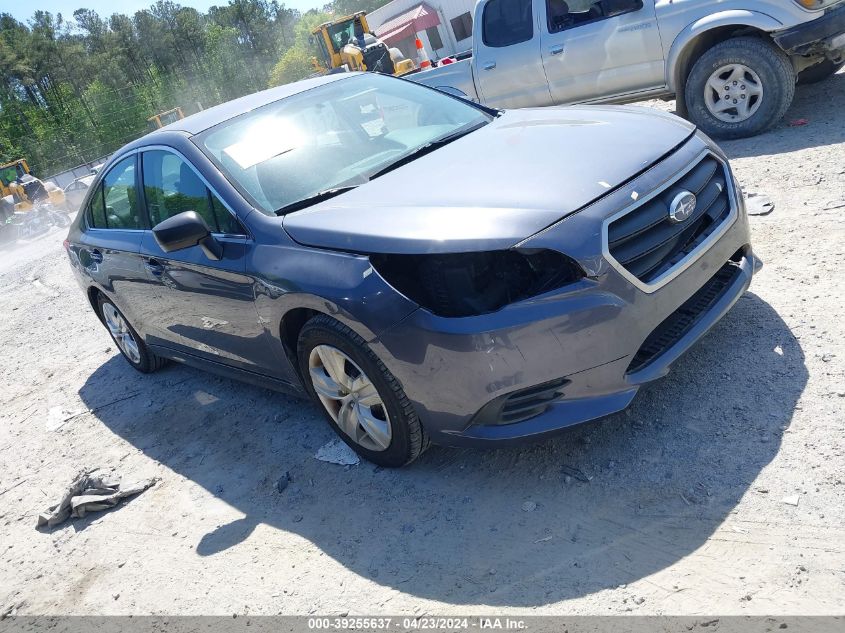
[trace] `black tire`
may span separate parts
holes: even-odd
[[[303,383],[311,398],[324,414],[330,425],[342,440],[365,459],[378,465],[392,468],[404,466],[416,460],[429,446],[429,439],[412,405],[398,381],[368,346],[364,340],[349,328],[331,317],[321,315],[313,318],[304,325],[298,338],[297,355]],[[384,405],[390,424],[392,435],[388,449],[380,451],[372,450],[359,444],[339,427],[319,398],[314,388],[309,369],[309,358],[313,349],[321,345],[332,346],[347,356],[359,367],[374,385]]]
[[[123,314],[111,300],[101,293],[98,293],[98,306],[100,317],[120,353],[124,358],[133,368],[142,373],[147,374],[157,371],[163,367],[168,363],[167,359],[162,358],[150,352],[143,340],[138,334]],[[139,359],[137,361],[130,358],[124,350],[122,345],[113,334],[106,323],[106,306],[111,306],[124,321],[137,346]]]
[[[817,83],[830,77],[835,74],[845,66],[845,62],[836,63],[829,59],[827,59],[821,63],[808,68],[798,74],[798,85],[805,85]]]
[[[792,63],[787,55],[768,41],[755,37],[736,37],[717,44],[703,54],[694,65],[684,87],[685,100],[691,120],[706,134],[720,139],[736,139],[757,135],[776,125],[786,113],[794,98],[796,78]],[[705,102],[705,89],[711,76],[721,68],[731,64],[741,64],[751,69],[758,75],[763,88],[763,95],[758,109],[747,120],[736,122],[722,121],[711,113]]]

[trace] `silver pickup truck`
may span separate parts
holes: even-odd
[[[796,84],[818,81],[834,73],[845,64],[845,0],[479,0],[475,7],[472,57],[410,75],[408,79],[495,107],[516,108],[575,103],[624,103],[654,97],[677,98],[677,111],[714,137],[737,138],[759,134],[779,122],[792,102]]]

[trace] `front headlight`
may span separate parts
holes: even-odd
[[[795,0],[799,5],[806,9],[811,10],[820,10],[825,8],[833,4],[839,0]]]
[[[388,283],[405,296],[436,315],[447,317],[461,317],[478,315],[494,312],[511,303],[548,292],[582,279],[585,275],[580,266],[567,256],[553,250],[508,250],[468,253],[421,255],[370,255],[371,264]]]

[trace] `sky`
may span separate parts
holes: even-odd
[[[55,14],[60,13],[67,19],[72,18],[73,11],[79,8],[86,8],[94,10],[104,18],[116,12],[132,15],[135,11],[149,7],[155,0],[0,0],[0,13],[11,13],[16,19],[26,22],[38,8]],[[227,0],[174,0],[180,5],[193,7],[203,12],[211,6],[227,4]],[[283,4],[289,8],[296,9],[303,11],[325,4],[325,0],[284,0]]]

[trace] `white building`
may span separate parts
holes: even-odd
[[[399,48],[406,57],[417,60],[415,41],[418,35],[430,58],[435,60],[469,50],[472,46],[472,31],[473,11],[476,0],[394,0],[366,16],[371,30],[391,47]]]

